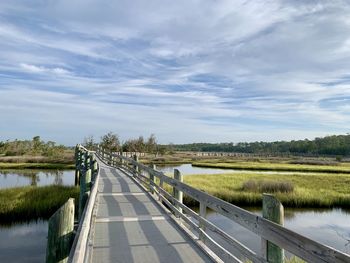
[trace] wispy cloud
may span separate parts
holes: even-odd
[[[143,1],[98,1],[66,0],[42,2],[38,0],[29,2],[4,0],[0,4],[0,95],[1,139],[33,136],[37,134],[69,144],[74,144],[88,134],[99,136],[110,129],[125,137],[154,133],[164,142],[268,140],[291,139],[349,132],[350,127],[350,110],[349,106],[350,90],[349,72],[350,64],[350,4],[345,0],[327,1],[220,1],[198,0],[165,1],[161,0]]]

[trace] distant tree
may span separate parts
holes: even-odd
[[[146,143],[146,146],[147,152],[157,154],[157,142],[156,138],[154,134],[151,134]]]
[[[101,143],[100,143],[103,148],[108,150],[111,151],[119,151],[120,149],[120,145],[119,136],[116,134],[112,132],[108,132],[108,133],[101,137]]]
[[[136,141],[136,151],[139,152],[145,152],[146,148],[145,142],[143,136],[139,136],[138,140],[137,138]]]
[[[88,135],[90,136],[85,137],[83,142],[83,146],[88,149],[91,150],[95,149],[96,145],[94,138],[92,135]]]
[[[167,146],[163,145],[158,145],[158,152],[161,156],[162,155],[166,154],[168,150]]]
[[[43,142],[41,140],[40,136],[35,136],[34,138],[33,136],[32,143],[32,150],[34,154],[39,154],[43,149]]]

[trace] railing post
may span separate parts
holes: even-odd
[[[48,263],[55,262],[53,263],[62,262],[67,262],[72,243],[73,243],[74,235],[73,231],[74,227],[74,199],[70,198],[65,204],[50,217],[48,224],[48,235],[46,253],[46,262]]]
[[[102,146],[101,148],[101,156],[102,160],[105,160],[105,150]]]
[[[159,188],[162,188],[163,190],[163,180],[161,176],[159,179],[160,180],[159,183]],[[161,191],[159,191],[158,194],[158,200],[161,201]]]
[[[108,164],[112,166],[113,162],[112,152],[112,148],[109,152]]]
[[[173,187],[173,195],[175,199],[181,203],[183,203],[183,192],[175,188],[177,187]],[[174,179],[179,181],[182,182],[183,182],[183,177],[179,170],[178,169],[174,169]],[[182,214],[182,208],[177,204],[175,204],[175,206]]]
[[[268,194],[263,194],[263,210],[262,214],[264,218],[281,225],[284,226],[284,209],[282,203],[272,195]],[[262,251],[262,255],[268,262],[277,263],[284,263],[284,250],[279,247],[271,242],[264,239],[262,239],[262,243],[261,247]]]
[[[79,219],[80,219],[85,206],[86,201],[88,198],[91,186],[91,176],[90,157],[88,152],[85,152],[84,157],[85,155],[85,165],[84,170],[82,174],[82,177],[80,181],[80,186],[79,205]]]
[[[81,160],[80,162],[81,155],[79,145],[76,145],[75,150],[75,185],[78,185],[79,184],[80,170],[80,166]]]
[[[206,214],[207,207],[206,204],[202,201],[200,201],[199,216],[203,218],[207,218],[206,217],[207,212]],[[203,242],[205,243],[205,237],[202,232],[202,231],[205,232],[206,230],[205,226],[200,220],[199,225],[199,239]]]
[[[155,183],[154,173],[153,175],[153,173],[149,173],[150,185],[149,187],[151,194],[154,194],[153,186],[154,187],[151,182]],[[156,170],[156,165],[154,164],[150,164],[150,168],[153,170]]]
[[[91,171],[92,176],[91,181],[95,181],[96,175],[97,177],[98,170],[98,166],[96,158],[97,157],[93,154],[91,154],[91,165],[92,173]]]
[[[133,167],[135,172],[134,176],[137,176],[138,171],[139,173],[138,167],[135,163],[134,166],[135,167]],[[138,156],[136,154],[133,156],[134,158],[133,157],[134,161],[138,162]]]

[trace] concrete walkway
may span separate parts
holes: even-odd
[[[213,262],[210,258],[189,238],[151,197],[128,176],[116,169],[100,163],[101,167],[100,171],[99,186],[96,202],[97,202],[97,214],[94,226],[92,254],[92,262],[117,262],[124,263],[133,262],[148,263],[165,262],[169,263],[184,262]]]

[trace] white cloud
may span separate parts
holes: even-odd
[[[349,21],[350,4],[346,1],[285,1],[230,1],[189,0],[175,1],[154,0],[150,1],[96,1],[34,1],[27,3],[5,0],[0,3],[0,67],[1,117],[13,124],[1,130],[10,135],[13,128],[21,124],[23,135],[32,130],[55,133],[55,120],[62,126],[68,125],[81,136],[113,129],[125,135],[155,132],[160,135],[163,141],[210,141],[299,138],[349,131],[349,107],[336,98],[350,98],[350,83],[348,70],[350,66],[350,25]],[[88,132],[74,124],[83,119],[87,121],[87,112],[92,113],[98,127]],[[35,93],[36,99],[30,101],[4,99],[10,96],[17,98],[24,92],[31,97]],[[63,131],[58,135],[63,142],[76,143]],[[28,121],[26,111],[32,113],[32,122]]]
[[[47,67],[31,65],[31,64],[22,63],[21,62],[20,67],[26,71],[36,73],[51,73],[59,75],[67,74],[70,73],[66,70],[62,68],[55,67],[51,68],[47,68]]]

